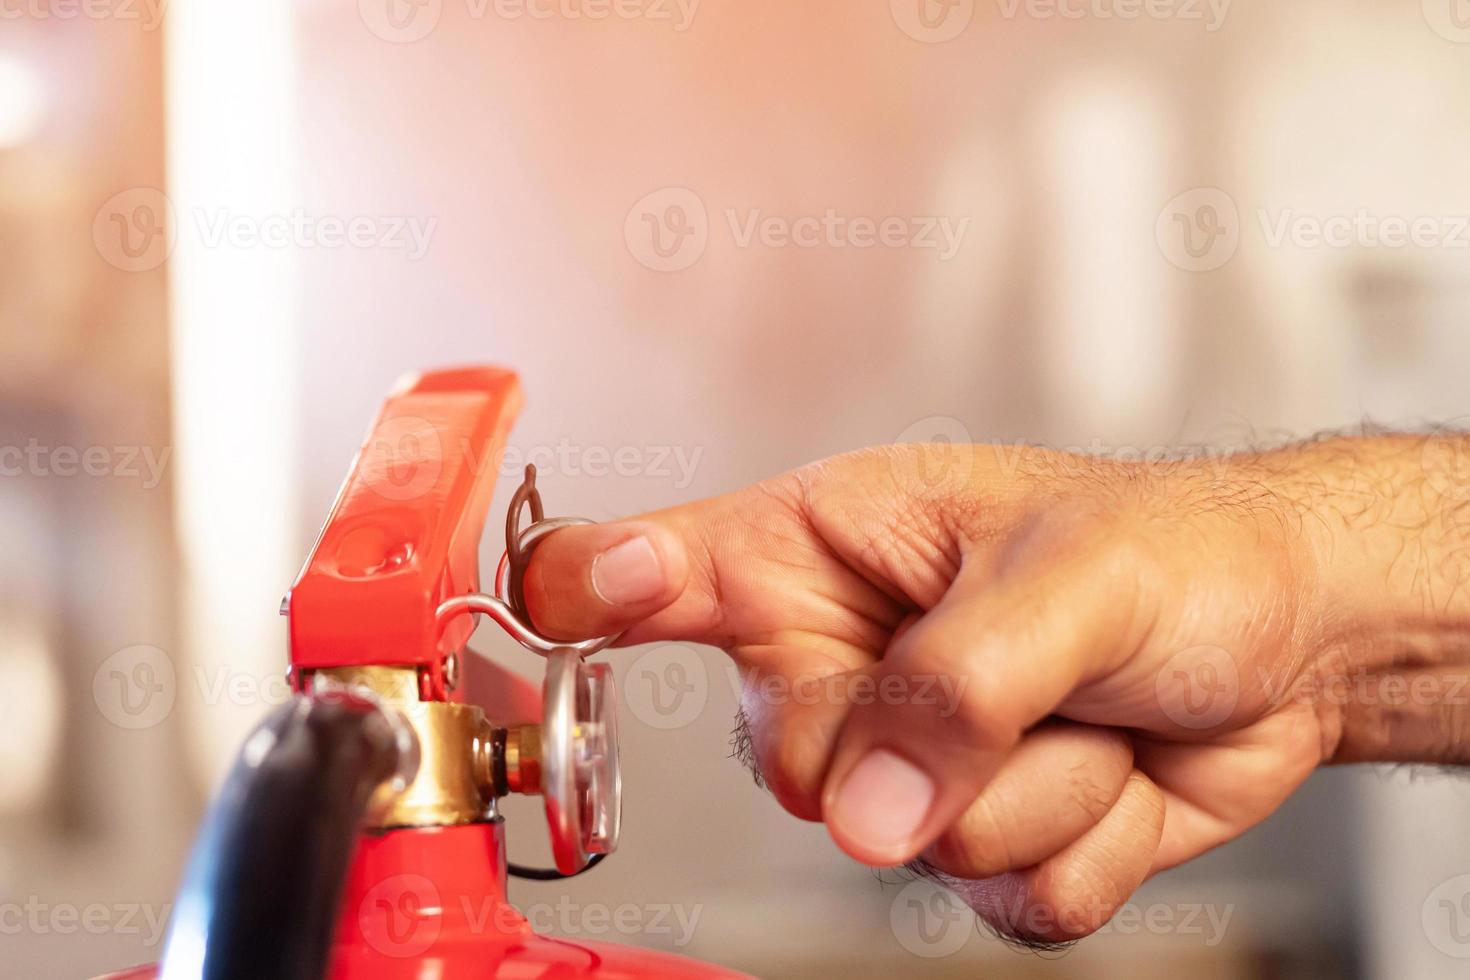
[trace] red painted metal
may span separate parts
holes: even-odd
[[[429,373],[408,378],[389,395],[357,457],[312,552],[289,595],[291,661],[296,670],[361,665],[413,666],[420,669],[426,698],[445,701],[444,654],[462,648],[474,626],[470,617],[459,618],[440,636],[433,621],[437,605],[450,596],[479,590],[478,546],[507,432],[521,403],[519,382],[510,371],[484,367]]]
[[[446,597],[479,589],[478,546],[504,441],[521,400],[516,375],[496,368],[473,368],[414,376],[394,390],[375,421],[289,598],[292,671],[352,665],[393,665],[419,668],[425,698],[446,699],[442,658],[465,645],[473,623],[462,617],[441,637],[435,628],[434,611]],[[504,823],[497,821],[449,828],[406,829],[361,837],[344,892],[329,980],[467,980],[471,978],[592,978],[603,980],[741,977],[737,973],[667,954],[612,944],[566,940],[538,935],[507,897]],[[147,966],[111,975],[104,980],[156,980],[157,967]],[[496,700],[526,714],[525,698],[507,690]]]
[[[522,912],[506,900],[503,823],[490,823],[439,829],[403,830],[362,838],[345,889],[330,980],[478,980],[482,978],[580,980],[723,980],[744,975],[669,954],[608,943],[552,938],[536,934]],[[144,967],[112,975],[104,980],[156,980],[156,968]]]
[[[363,840],[348,881],[331,980],[405,980],[422,977],[594,977],[603,980],[628,977],[714,978],[739,976],[676,956],[609,944],[555,939],[537,935],[524,915],[505,898],[504,824],[495,823],[434,830],[399,831]]]

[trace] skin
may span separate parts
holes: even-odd
[[[1099,929],[1146,879],[1229,841],[1265,819],[1320,766],[1346,762],[1464,762],[1470,751],[1470,507],[1470,446],[1454,436],[1335,438],[1269,453],[1186,460],[1118,462],[1018,447],[900,446],[837,457],[732,493],[618,523],[558,531],[538,547],[525,577],[531,618],[546,634],[569,640],[626,630],[622,645],[679,639],[722,647],[745,677],[742,722],[749,760],[783,806],[802,820],[824,821],[836,842],[857,860],[879,867],[914,862],[938,875],[998,931],[1032,943],[1073,941]]]

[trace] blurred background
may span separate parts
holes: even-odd
[[[522,463],[536,461],[551,510],[608,519],[712,494],[845,449],[904,440],[1034,441],[1105,454],[1268,443],[1365,421],[1417,427],[1470,414],[1463,368],[1470,360],[1470,7],[1460,0],[809,0],[252,0],[246,5],[187,0],[0,0],[0,714],[0,976],[80,977],[156,958],[181,864],[209,793],[251,725],[284,696],[284,624],[276,612],[383,394],[401,372],[449,363],[496,362],[521,371],[530,402],[513,434],[492,514],[502,513]],[[855,866],[814,826],[792,820],[726,756],[735,699],[722,653],[666,645],[620,652],[627,801],[623,852],[597,873],[568,884],[511,886],[544,930],[667,948],[766,976],[1453,977],[1470,957],[1470,788],[1457,776],[1362,770],[1321,773],[1270,822],[1233,845],[1151,883],[1105,933],[1061,954],[1018,953],[993,940],[928,885]],[[512,857],[546,860],[545,823],[535,803],[510,806]],[[533,678],[539,665],[487,627],[479,648]],[[628,908],[622,932],[594,912]]]

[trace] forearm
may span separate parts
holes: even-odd
[[[1243,466],[1270,490],[1289,532],[1298,533],[1308,550],[1315,577],[1312,690],[1301,692],[1342,726],[1334,761],[1380,761],[1470,763],[1470,439],[1454,434],[1431,436],[1383,436],[1327,440],[1257,457]]]

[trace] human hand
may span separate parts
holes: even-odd
[[[531,617],[546,634],[571,640],[625,630],[622,645],[674,639],[717,645],[733,656],[743,676],[742,717],[757,774],[793,815],[824,822],[842,849],[871,866],[924,861],[995,927],[1028,941],[1071,941],[1100,928],[1146,878],[1232,839],[1270,815],[1318,766],[1335,761],[1447,761],[1462,751],[1443,691],[1467,645],[1448,640],[1462,580],[1449,484],[1425,476],[1438,457],[1422,440],[1336,440],[1268,454],[1177,461],[1122,463],[1019,447],[904,446],[837,457],[724,496],[612,524],[564,529],[544,540],[530,563],[524,585]],[[1410,705],[1371,704],[1359,688],[1406,675],[1438,684]],[[1405,541],[1423,541],[1429,522],[1441,531],[1417,561],[1404,562]]]

